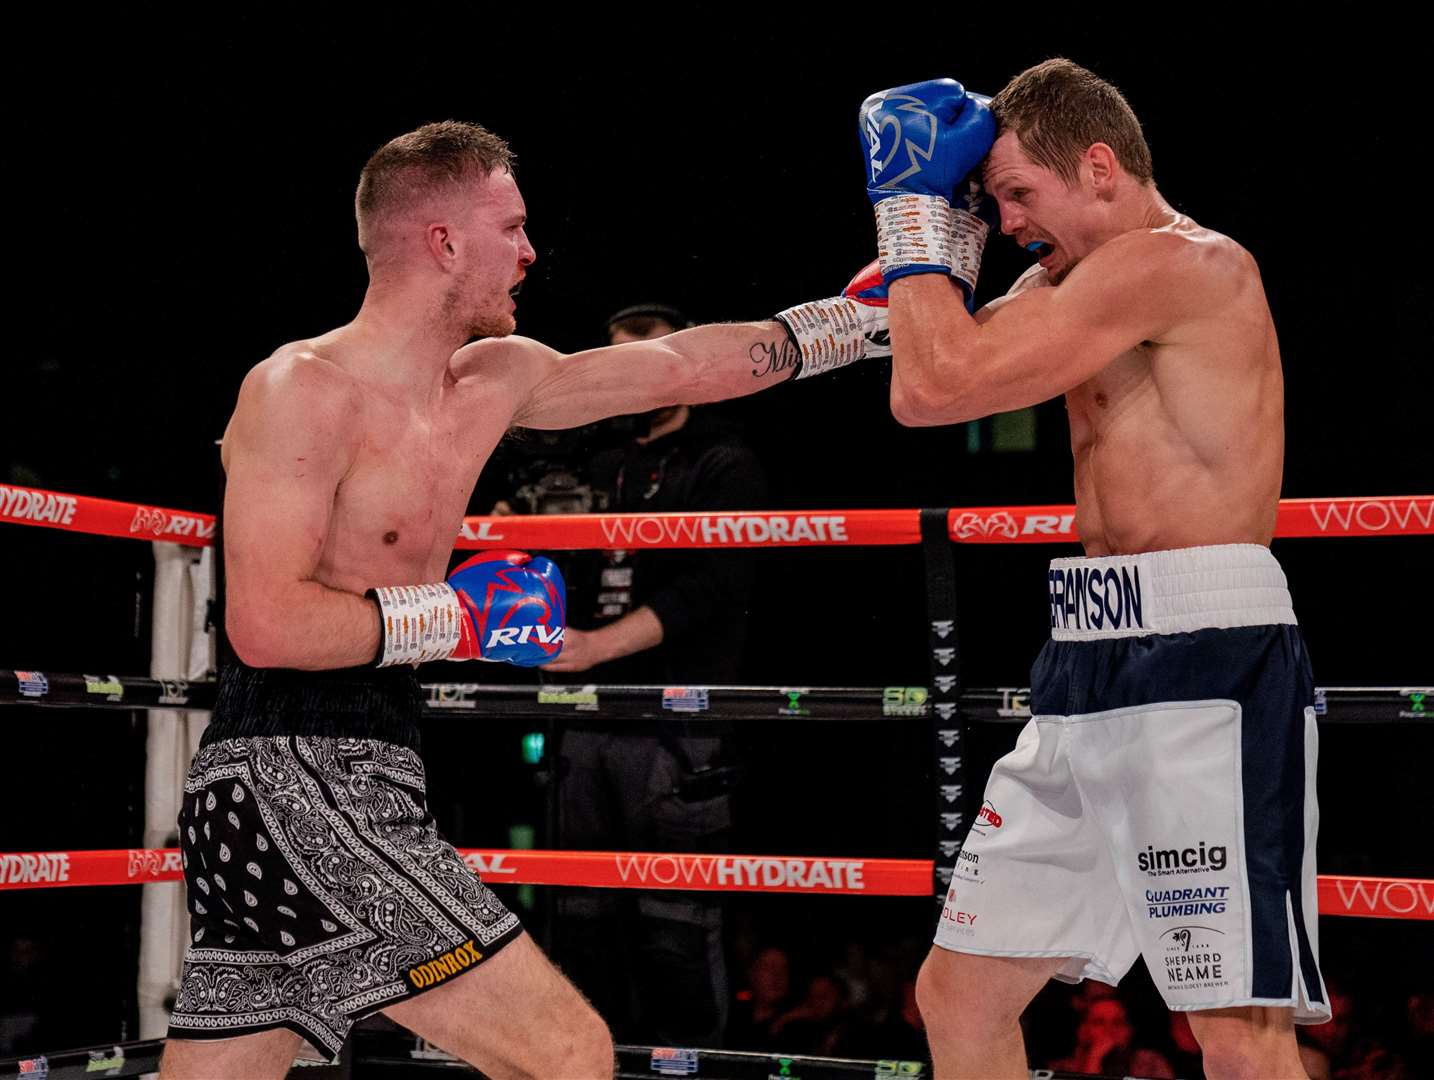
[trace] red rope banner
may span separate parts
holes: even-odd
[[[0,521],[61,529],[95,535],[148,540],[161,540],[192,546],[210,546],[213,541],[216,519],[210,515],[8,485],[0,485]]]
[[[551,550],[831,547],[913,545],[920,541],[919,510],[778,511],[465,517],[454,547],[466,550],[500,547]],[[0,484],[0,521],[109,536],[207,546],[213,543],[216,521],[210,515]],[[1281,500],[1275,536],[1283,538],[1434,535],[1434,495]],[[949,511],[949,531],[953,541],[972,543],[1028,543],[1077,542],[1073,505],[956,508]]]
[[[790,856],[464,849],[459,852],[469,867],[492,883],[712,891],[897,896],[932,896],[933,863],[929,860],[806,857]],[[35,888],[156,883],[182,880],[179,849],[131,849],[127,850],[20,853],[0,854],[0,891]],[[1399,919],[1434,920],[1434,880],[1321,875],[1317,884],[1320,914]]]

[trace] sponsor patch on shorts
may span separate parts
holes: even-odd
[[[483,959],[483,954],[476,949],[472,939],[432,960],[415,966],[406,973],[408,980],[415,989],[422,989],[438,984],[472,967]]]

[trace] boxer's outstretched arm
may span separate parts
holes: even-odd
[[[357,594],[334,589],[312,579],[322,555],[337,487],[357,454],[351,419],[356,403],[348,377],[331,364],[312,356],[274,358],[256,367],[246,378],[224,441],[227,475],[223,523],[226,584],[226,630],[239,659],[252,666],[320,670],[362,665],[374,659],[380,638],[377,606]]]
[[[514,415],[515,425],[543,429],[566,429],[611,416],[642,412],[672,404],[696,404],[744,396],[789,380],[798,368],[798,349],[780,321],[702,326],[655,339],[564,355],[530,339],[508,338],[490,344],[490,351],[504,350],[503,364],[519,363],[530,387]],[[478,353],[478,364],[488,363]]]
[[[893,359],[891,406],[897,421],[912,426],[951,424],[1035,404],[1059,395],[1088,380],[1125,351],[1147,341],[1158,341],[1170,328],[1220,304],[1229,288],[1220,271],[1221,263],[1198,244],[1161,230],[1140,230],[1111,240],[1089,255],[1056,287],[1031,289],[973,317],[966,312],[962,290],[945,275],[925,274],[901,278],[891,284],[889,314]]]

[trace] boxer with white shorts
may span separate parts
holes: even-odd
[[[1256,262],[1240,245],[1175,211],[1158,192],[1140,124],[1116,88],[1067,60],[1049,60],[1017,76],[992,100],[945,79],[899,87],[867,98],[859,120],[868,151],[867,189],[876,209],[880,280],[868,274],[849,295],[889,317],[892,414],[908,426],[958,423],[1064,396],[1071,428],[1077,527],[1087,558],[1057,561],[1050,570],[1052,637],[1033,669],[1033,717],[1014,751],[997,764],[957,866],[935,943],[917,981],[918,998],[939,1078],[1028,1076],[1019,1016],[1048,979],[1116,981],[1141,954],[1170,1008],[1187,1011],[1207,1076],[1303,1077],[1292,1027],[1329,1018],[1316,957],[1313,685],[1283,576],[1268,548],[1275,529],[1283,459],[1283,378],[1276,334]],[[985,236],[996,224],[1039,260],[1003,298],[971,312]]]
[[[1185,1011],[1249,1005],[1293,1007],[1296,1021],[1329,1018],[1315,955],[1316,889],[1313,840],[1317,819],[1313,788],[1316,741],[1312,677],[1281,569],[1267,549],[1257,545],[1227,545],[1103,558],[1055,560],[1049,573],[1052,636],[1032,669],[1032,713],[1014,751],[997,762],[986,788],[983,806],[960,853],[935,939],[942,948],[984,955],[1065,958],[1055,977],[1069,982],[1088,977],[1115,984],[1141,954],[1170,1009]]]

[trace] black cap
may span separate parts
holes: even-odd
[[[605,325],[610,333],[616,324],[635,318],[653,318],[662,320],[678,331],[696,325],[683,312],[669,305],[658,303],[641,303],[621,309],[608,318]]]

